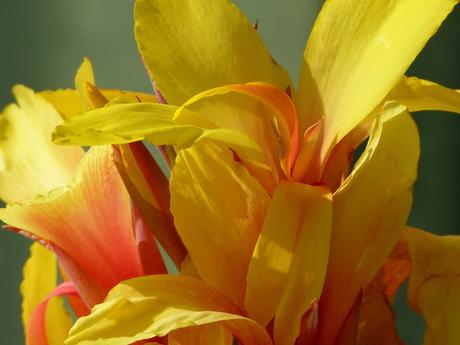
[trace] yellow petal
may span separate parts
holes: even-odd
[[[405,107],[395,104],[387,104],[381,116],[376,119],[368,144],[363,154],[356,164],[351,174],[333,196],[334,217],[330,260],[326,282],[319,308],[320,312],[319,331],[321,344],[328,345],[333,344],[338,331],[359,292],[375,275],[397,242],[404,227],[412,202],[412,186],[415,181],[419,152],[419,140],[417,128],[409,114],[405,111]]]
[[[189,327],[219,323],[238,338],[245,345],[272,345],[270,338],[264,329],[254,321],[240,316],[239,311],[232,303],[218,292],[202,282],[194,279],[180,276],[157,275],[138,278],[123,282],[112,290],[105,302],[95,307],[91,315],[79,319],[71,330],[65,345],[82,344],[97,344],[126,345],[142,339],[149,339],[156,336],[164,336],[175,330]]]
[[[324,199],[325,190],[320,187],[316,187],[290,182],[281,182],[274,193],[269,206],[262,230],[252,256],[247,276],[247,288],[245,298],[245,307],[250,317],[266,326],[273,317],[281,299],[290,274],[292,260],[299,247],[300,239],[306,236],[306,228],[312,226],[311,222],[315,220],[312,213],[325,206]],[[324,229],[320,228],[326,238],[328,234]],[[294,282],[289,277],[291,286]],[[322,218],[318,214],[318,220]],[[318,249],[321,246],[317,242]],[[320,267],[314,267],[319,271]],[[286,331],[291,330],[288,326]],[[291,270],[296,270],[295,266]],[[285,299],[289,298],[287,294]]]
[[[409,282],[409,301],[412,307],[423,315],[426,324],[425,345],[435,345],[440,344],[451,345],[458,344],[460,340],[460,297],[460,236],[437,236],[420,230],[412,229],[406,233],[408,242],[412,264],[412,270]]]
[[[26,345],[36,345],[38,340],[29,336],[28,333],[29,322],[36,307],[53,291],[57,284],[57,263],[55,254],[44,247],[40,244],[36,243],[32,245],[30,250],[31,254],[24,267],[23,274],[24,278],[21,284],[22,306],[22,320],[25,333]],[[71,319],[61,299],[52,299],[48,304],[46,315],[46,336],[48,341],[48,345],[62,345],[72,324]]]
[[[460,90],[451,89],[427,80],[419,79],[415,77],[403,77],[397,85],[393,89],[386,98],[388,100],[393,100],[405,105],[411,112],[427,110],[435,110],[446,111],[456,113],[460,113]]]
[[[297,206],[301,206],[301,212],[297,214],[297,219],[300,223],[298,229],[295,249],[289,274],[281,300],[276,311],[274,327],[274,343],[281,345],[293,345],[300,333],[303,316],[312,304],[320,299],[327,271],[332,225],[332,204],[331,195],[326,188],[298,185],[298,193],[302,194],[303,201]],[[278,231],[281,229],[283,222],[278,222]]]
[[[298,101],[298,107],[305,125],[311,125],[324,115],[325,122],[322,160],[326,157],[332,144],[339,141],[368,115],[379,104],[398,81],[423,47],[458,1],[454,0],[401,0],[397,1],[379,0],[332,0],[325,3],[312,31],[306,47],[300,78]]]
[[[254,177],[239,163],[234,161],[231,151],[223,146],[203,141],[179,153],[170,181],[171,199],[171,208],[177,230],[181,237],[198,272],[203,279],[221,291],[238,305],[242,306],[246,275],[250,259],[262,225],[269,199],[266,193]]]
[[[257,32],[234,4],[227,0],[216,0],[211,2],[206,0],[181,1],[157,0],[142,0],[136,2],[135,13],[135,36],[145,64],[151,77],[169,103],[179,105],[197,93],[219,86],[256,81],[270,83],[284,90],[290,83],[288,73],[275,62],[268,52]]]
[[[26,87],[18,85],[14,87],[13,92],[19,105],[13,104],[8,106],[0,118],[0,130],[2,134],[0,141],[0,198],[7,202],[23,202],[29,200],[37,195],[46,193],[51,189],[65,185],[69,182],[75,169],[83,155],[83,149],[75,147],[62,147],[55,145],[51,142],[51,134],[55,127],[62,122],[61,115],[45,100]]]

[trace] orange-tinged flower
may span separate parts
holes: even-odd
[[[418,231],[404,230],[412,202],[412,188],[416,178],[419,153],[419,134],[409,111],[432,109],[460,112],[460,93],[428,81],[403,76],[406,69],[455,5],[456,0],[372,0],[329,0],[325,3],[306,45],[297,91],[292,85],[286,72],[270,56],[257,33],[238,9],[227,0],[137,0],[135,10],[135,32],[140,52],[154,83],[159,103],[147,95],[135,98],[97,89],[88,60],[82,66],[75,81],[83,102],[79,111],[73,105],[73,94],[60,92],[44,94],[67,118],[53,133],[55,143],[83,145],[120,145],[115,147],[92,148],[78,168],[76,179],[62,199],[54,196],[16,208],[12,206],[3,211],[3,219],[55,244],[66,271],[81,273],[73,281],[92,285],[88,292],[100,292],[91,301],[99,301],[118,278],[143,275],[143,257],[135,246],[136,234],[127,224],[137,213],[128,205],[132,199],[141,215],[182,272],[180,276],[154,275],[122,281],[90,315],[80,318],[70,332],[66,344],[124,344],[153,339],[170,344],[231,344],[234,336],[242,344],[308,345],[367,344],[378,338],[383,345],[401,344],[395,328],[391,300],[412,266],[410,297],[412,306],[423,314],[429,327],[425,341],[430,345],[439,335],[446,335],[445,342],[454,344],[459,338],[454,328],[460,312],[456,287],[457,272],[443,260],[424,271],[423,262],[442,252],[458,264],[454,238],[435,239]],[[169,152],[171,174],[169,189],[156,164],[148,164],[148,155],[139,141],[145,139]],[[60,206],[58,202],[86,204],[86,217],[75,219],[75,214]],[[76,244],[57,230],[64,223],[74,230]],[[94,221],[108,246],[100,249],[95,230],[85,225]],[[353,166],[351,154],[367,139],[367,147]],[[131,260],[119,263],[121,251]],[[74,193],[84,194],[84,199],[71,199]],[[47,213],[61,215],[56,222]],[[441,300],[443,309],[435,309]],[[80,257],[84,251],[91,257]]]

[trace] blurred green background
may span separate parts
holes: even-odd
[[[36,90],[53,89],[73,86],[74,73],[84,56],[90,57],[94,64],[97,81],[100,86],[150,91],[150,85],[142,66],[133,37],[132,1],[96,0],[24,0],[8,1],[2,0],[0,16],[0,102],[2,107],[13,100],[9,89],[16,83],[22,83]],[[460,232],[460,217],[457,213],[459,205],[460,185],[460,119],[451,114],[427,112],[415,114],[421,132],[422,148],[419,176],[415,191],[415,203],[409,224],[442,234]],[[287,67],[295,80],[299,68],[300,58],[310,29],[322,3],[320,0],[291,0],[287,2],[276,0],[235,0],[252,21],[259,20],[259,30],[274,56],[280,63]],[[0,231],[0,344],[23,344],[20,318],[20,303],[18,288],[21,278],[22,265],[27,255],[29,242],[17,235]],[[460,10],[456,9],[414,63],[408,74],[427,78],[454,88],[460,88]],[[403,340],[409,345],[421,344],[423,322],[404,306],[405,297],[402,293],[397,300],[398,322]]]

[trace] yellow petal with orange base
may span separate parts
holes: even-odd
[[[13,104],[7,106],[0,118],[0,130],[2,134],[0,141],[0,198],[7,202],[25,202],[40,194],[45,194],[51,189],[65,185],[71,180],[76,167],[83,156],[83,150],[78,147],[62,147],[51,143],[51,134],[55,127],[62,123],[61,115],[45,100],[26,87],[18,85],[12,89],[19,105]]]
[[[405,107],[391,103],[386,105],[381,115],[375,122],[367,147],[348,178],[334,194],[333,198],[334,218],[329,266],[324,291],[320,302],[319,339],[322,345],[332,345],[360,290],[373,278],[397,242],[403,229],[412,204],[412,189],[416,176],[419,153],[419,138],[416,126]]]
[[[435,345],[439,344],[452,345],[460,343],[460,330],[458,326],[460,321],[460,236],[438,236],[416,229],[410,229],[407,233],[407,238],[412,264],[412,270],[409,282],[409,301],[412,307],[424,317],[426,328],[425,332],[424,345]]]
[[[71,330],[65,345],[84,344],[98,344],[127,345],[139,340],[152,338],[158,336],[164,336],[178,329],[213,324],[220,324],[231,333],[238,338],[242,345],[273,345],[265,329],[255,322],[240,315],[240,310],[231,302],[217,291],[204,283],[195,279],[179,276],[156,275],[137,278],[123,282],[112,290],[105,302],[95,307],[90,315],[79,319]]]
[[[58,283],[57,268],[57,263],[55,254],[40,244],[35,242],[30,249],[30,256],[25,265],[23,272],[24,278],[21,284],[22,306],[22,319],[25,335],[26,345],[62,345],[72,324],[72,321],[61,299],[54,299],[48,303],[45,321],[45,328],[43,331],[46,336],[47,343],[43,344],[43,339],[38,339],[30,334],[29,329],[32,315],[39,304],[54,290]]]
[[[220,146],[210,141],[203,141],[179,153],[170,179],[171,207],[176,227],[200,276],[207,282],[217,288],[238,305],[242,306],[246,284],[245,280],[249,262],[262,226],[269,199],[267,194],[254,177],[250,175],[241,163],[234,161],[232,152],[224,146]]]

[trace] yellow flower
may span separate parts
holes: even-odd
[[[227,0],[137,0],[135,11],[135,37],[148,72],[162,96],[159,102],[105,94],[88,77],[76,82],[88,111],[80,115],[68,107],[67,94],[50,93],[47,98],[70,116],[53,134],[55,143],[85,145],[126,144],[146,139],[171,153],[170,207],[175,227],[162,224],[163,217],[149,217],[149,224],[161,228],[159,239],[181,270],[180,276],[159,275],[136,278],[118,284],[90,315],[79,319],[70,332],[66,344],[129,344],[143,340],[164,342],[166,336],[170,344],[231,344],[234,335],[241,344],[314,345],[354,344],[366,345],[378,338],[385,345],[400,343],[394,324],[390,302],[412,265],[410,296],[412,306],[422,313],[428,324],[426,344],[431,345],[442,336],[446,345],[460,342],[457,326],[460,311],[458,281],[458,238],[438,238],[416,230],[404,230],[412,202],[412,187],[416,178],[419,149],[418,132],[409,112],[430,109],[460,112],[460,93],[428,81],[404,77],[404,72],[458,1],[454,0],[326,0],[310,36],[303,57],[298,90],[294,90],[287,73],[270,56],[257,33],[240,11]],[[169,211],[148,196],[149,187],[141,169],[130,170],[128,160],[126,186],[146,218],[153,209],[167,216]],[[368,138],[366,149],[353,167],[351,157],[355,149]],[[440,264],[427,265],[434,255],[440,256]]]

